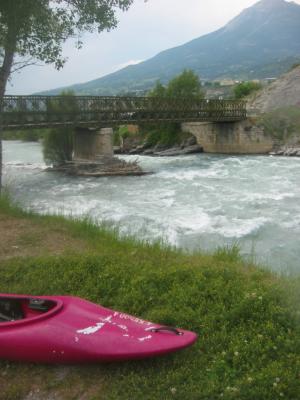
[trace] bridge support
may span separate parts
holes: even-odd
[[[263,127],[256,125],[250,120],[244,120],[246,121],[234,122],[223,122],[218,123],[202,122],[182,123],[182,130],[192,134],[196,137],[198,144],[202,147],[204,152],[211,153],[236,154],[265,154],[271,152],[274,146],[274,140],[269,136],[264,133]]]
[[[74,140],[74,149],[73,160],[76,162],[96,162],[100,159],[104,157],[108,158],[113,157],[113,129],[111,128],[94,129],[82,128],[78,128],[75,133]]]
[[[91,129],[86,128],[84,129],[79,128],[75,131],[74,140],[74,147],[73,160],[55,169],[71,175],[80,176],[90,176],[94,177],[109,176],[142,175],[145,174],[136,162],[126,162],[115,157],[114,158],[113,145],[113,128]]]

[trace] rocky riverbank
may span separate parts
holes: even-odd
[[[170,146],[159,143],[154,146],[150,146],[145,142],[141,144],[135,141],[124,141],[121,146],[114,146],[114,152],[116,154],[142,155],[153,156],[177,156],[190,154],[199,153],[203,152],[203,148],[197,144],[196,138],[194,136],[190,136],[184,140],[179,144],[177,144]]]
[[[275,156],[279,156],[300,157],[300,146],[296,147],[284,146],[280,148],[280,149],[273,152],[271,152],[268,154]]]

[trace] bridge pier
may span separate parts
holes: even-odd
[[[56,170],[62,171],[70,175],[99,177],[104,176],[144,175],[145,173],[136,162],[127,162],[114,157],[113,146],[113,128],[107,128],[95,129],[89,128],[79,128],[75,130],[74,138],[73,157],[72,161],[56,168]]]
[[[247,118],[246,120],[237,122],[217,122],[213,123],[209,122],[198,122],[182,123],[182,131],[193,134],[196,138],[198,144],[202,147],[204,152],[210,153],[233,154],[265,154],[270,152],[274,147],[274,139],[266,134],[262,126],[257,125]]]
[[[113,149],[113,129],[111,128],[92,129],[86,128],[79,128],[75,130],[74,141],[74,148],[73,161],[78,162],[96,162],[103,157],[108,158],[112,158],[114,154]]]

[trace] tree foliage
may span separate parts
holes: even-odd
[[[166,95],[167,90],[165,86],[159,81],[157,81],[155,86],[154,86],[152,90],[149,91],[148,96],[153,97],[165,97]]]
[[[167,97],[172,98],[183,97],[187,97],[197,99],[201,99],[205,96],[201,86],[201,82],[198,75],[191,70],[185,70],[171,80],[170,80],[167,86],[163,86],[161,82],[157,80],[155,87],[150,91],[148,95],[154,97]]]
[[[72,157],[74,145],[74,128],[70,127],[64,127],[62,128],[57,128],[47,131],[43,140],[43,153],[46,164],[51,165],[59,165],[72,160]],[[65,91],[61,93],[62,99],[53,98],[48,105],[48,111],[60,113],[69,113],[75,116],[78,110],[78,106],[73,91]]]
[[[78,46],[81,46],[80,36],[86,31],[91,32],[95,30],[99,32],[112,29],[117,26],[117,21],[115,13],[118,8],[124,10],[128,9],[133,0],[26,0],[2,0],[0,3],[0,46],[2,50],[2,60],[4,60],[5,53],[12,52],[21,56],[28,56],[47,63],[54,63],[57,68],[61,68],[65,61],[62,55],[62,45],[69,37],[77,37]]]
[[[246,81],[248,82],[243,82],[239,84],[234,87],[234,96],[236,99],[240,99],[247,96],[253,92],[261,89],[262,87],[262,85],[260,83],[251,81]]]
[[[201,86],[201,82],[198,75],[191,70],[183,70],[183,72],[175,77],[165,86],[158,80],[152,90],[148,92],[148,96],[153,97],[175,98],[184,97],[200,100],[205,96]],[[161,123],[155,126],[151,125],[151,126],[144,125],[142,129],[149,132],[147,140],[147,145],[152,146],[159,144],[169,146],[175,145],[179,139],[180,141],[180,135],[181,127],[179,123],[170,123]]]
[[[205,96],[201,87],[201,83],[198,75],[197,75],[191,70],[184,70],[181,74],[172,79],[169,83],[167,87],[166,93],[168,97],[188,97],[196,99],[201,99]]]

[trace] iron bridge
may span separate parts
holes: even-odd
[[[1,120],[2,126],[5,130],[14,129],[59,127],[67,126],[82,127],[99,127],[134,123],[187,122],[232,122],[246,119],[246,105],[244,101],[228,100],[196,100],[189,98],[131,97],[73,96],[33,96],[4,96],[1,106]]]

